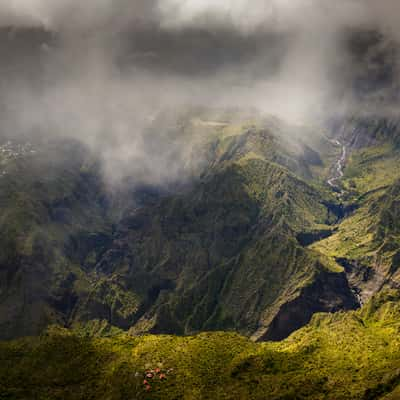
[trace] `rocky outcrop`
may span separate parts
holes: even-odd
[[[322,312],[336,312],[342,310],[353,310],[359,307],[358,301],[350,287],[345,274],[341,273],[322,272],[317,277],[313,283],[302,289],[295,299],[282,305],[263,335],[256,338],[260,341],[270,340],[277,341],[284,339],[296,330],[307,324],[315,313]]]

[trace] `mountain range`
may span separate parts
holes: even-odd
[[[163,140],[174,150],[174,143],[188,141],[194,144],[179,173],[181,180],[158,184],[127,176],[123,182],[111,183],[104,179],[98,154],[76,139],[38,135],[27,138],[2,131],[0,145],[0,339],[0,399],[56,398],[63,399],[266,399],[315,399],[400,399],[399,295],[400,289],[400,121],[396,111],[397,90],[391,45],[373,32],[354,35],[349,43],[358,73],[350,89],[354,102],[346,113],[333,113],[327,122],[311,126],[291,123],[252,109],[216,109],[203,106],[161,113],[150,120],[149,133],[164,130]]]

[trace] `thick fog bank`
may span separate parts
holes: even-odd
[[[155,183],[179,179],[189,162],[198,163],[192,148],[197,139],[170,133],[180,128],[172,118],[167,123],[156,118],[165,108],[177,112],[194,106],[256,108],[264,113],[276,115],[292,124],[319,124],[338,110],[356,107],[361,97],[353,87],[359,85],[359,93],[377,90],[364,87],[383,59],[389,57],[393,67],[386,73],[376,72],[376,88],[384,87],[376,97],[385,97],[387,87],[397,80],[397,44],[400,34],[397,22],[400,16],[400,8],[396,1],[350,0],[331,1],[323,0],[230,0],[195,0],[188,2],[177,0],[90,0],[83,2],[76,0],[15,0],[0,3],[0,96],[1,132],[20,134],[39,133],[77,138],[88,145],[102,158],[107,176],[116,180],[129,173]],[[358,43],[352,44],[349,37],[360,31],[379,32],[391,46],[385,47],[378,42],[372,55]],[[361,75],[363,59],[357,60],[357,50],[368,56],[372,66]],[[394,48],[390,57],[383,53]],[[381,104],[383,112],[389,105]],[[383,82],[390,75],[391,82]]]

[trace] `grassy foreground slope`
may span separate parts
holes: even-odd
[[[131,337],[127,335],[119,335],[106,338],[91,338],[75,333],[54,329],[37,339],[26,339],[0,344],[0,399],[235,399],[395,399],[400,386],[400,296],[396,291],[381,293],[359,311],[333,314],[316,314],[310,324],[282,342],[256,344],[241,336],[231,333],[205,333],[191,337],[157,336]],[[153,370],[154,377],[146,378],[145,373]]]

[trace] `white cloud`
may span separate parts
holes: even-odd
[[[387,6],[381,7],[376,5],[374,1],[365,2],[358,0],[345,0],[334,2],[326,0],[173,0],[23,0],[0,0],[0,25],[28,25],[35,24],[44,25],[54,28],[73,26],[75,28],[89,28],[112,21],[117,15],[120,20],[130,23],[135,18],[145,19],[152,18],[158,18],[164,27],[210,26],[221,24],[230,24],[244,31],[250,31],[261,28],[269,29],[274,28],[286,29],[293,24],[311,24],[323,20],[353,19],[359,17],[366,5],[374,13],[381,14],[387,10],[386,16],[390,19],[392,9],[399,9],[394,0],[383,0]]]
[[[254,0],[251,5],[246,0],[194,0],[190,1],[170,0],[160,0],[158,6],[164,26],[171,27],[177,27],[195,25],[206,25],[212,23],[231,22],[243,29],[247,30],[251,30],[265,24],[266,20],[273,18],[273,3],[262,0]]]

